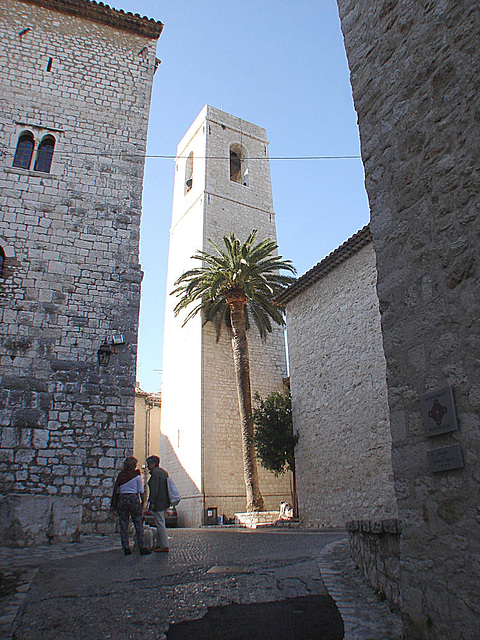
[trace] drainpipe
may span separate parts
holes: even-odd
[[[146,483],[147,477],[147,470],[146,459],[149,457],[150,453],[149,449],[150,445],[150,423],[151,425],[150,414],[151,410],[154,408],[154,404],[150,403],[146,400],[145,425],[144,449],[145,467],[145,471],[144,484]]]

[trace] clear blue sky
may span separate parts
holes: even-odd
[[[163,21],[165,26],[158,43],[157,57],[163,61],[155,74],[148,140],[148,154],[175,155],[176,145],[203,106],[208,104],[265,128],[270,142],[269,156],[326,156],[359,155],[358,129],[352,101],[348,70],[335,0],[215,0],[116,0],[109,5]],[[362,163],[358,160],[271,160],[273,194],[280,255],[292,260],[300,276],[369,221]],[[174,173],[174,160],[152,159],[146,160],[141,243],[141,264],[145,273],[142,291],[137,378],[145,391],[158,391],[161,383],[163,328],[166,271]]]

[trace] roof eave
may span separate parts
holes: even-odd
[[[366,245],[372,241],[372,237],[369,225],[368,223],[360,230],[308,271],[282,292],[274,298],[274,303],[279,306],[283,307],[300,294],[340,265]]]
[[[122,30],[131,32],[150,39],[158,39],[163,29],[163,24],[159,21],[121,10],[115,9],[101,2],[95,2],[95,0],[20,0],[23,2],[66,14],[86,19]]]

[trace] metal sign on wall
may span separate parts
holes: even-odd
[[[425,436],[430,437],[458,430],[454,401],[453,388],[449,386],[443,389],[428,393],[421,397],[421,405],[424,429]]]
[[[456,469],[463,468],[464,464],[462,452],[459,444],[456,444],[447,446],[427,451],[427,457],[429,468],[431,473],[434,473]]]

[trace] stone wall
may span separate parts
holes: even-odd
[[[0,281],[0,467],[4,539],[25,545],[89,531],[109,529],[108,498],[119,461],[132,451],[137,332],[141,275],[138,253],[143,171],[151,87],[155,65],[155,46],[162,24],[144,20],[155,35],[142,35],[142,20],[131,16],[136,28],[129,30],[127,17],[102,6],[99,19],[94,4],[76,0],[27,3],[17,0],[3,0],[0,9],[3,43],[0,53],[0,125],[1,137],[0,172],[0,241],[7,257]],[[28,132],[36,142],[31,163],[27,168],[12,167],[19,135]],[[96,353],[102,342],[121,332],[126,340],[107,367],[99,368]],[[39,144],[48,134],[56,141],[50,172],[34,170]],[[50,523],[48,529],[24,522],[27,510],[31,521]],[[68,13],[80,8],[83,18]],[[74,516],[65,519],[65,504]]]
[[[210,324],[203,326],[200,315],[182,327],[183,317],[174,317],[173,308],[177,301],[171,294],[175,281],[185,270],[199,264],[189,258],[198,250],[213,251],[208,239],[223,244],[222,237],[233,232],[243,241],[253,229],[258,229],[258,239],[276,237],[266,134],[264,129],[206,105],[178,145],[176,166],[167,280],[162,385],[162,459],[186,499],[177,507],[181,524],[197,525],[202,521],[205,508],[217,507],[219,514],[232,518],[235,513],[244,511],[246,502],[243,469],[240,420],[230,337],[225,329],[217,343],[215,328]],[[252,390],[264,396],[271,391],[282,389],[286,363],[283,328],[277,326],[264,343],[253,325],[248,333]],[[289,475],[278,478],[259,467],[260,487],[268,509],[278,509],[281,500],[292,501]],[[231,144],[241,146],[247,153],[248,185],[230,181],[229,156]],[[187,187],[186,178],[193,180]]]
[[[398,519],[388,519],[383,521],[355,520],[346,523],[349,539],[350,552],[354,562],[368,583],[375,591],[380,600],[387,600],[390,605],[396,608],[400,608],[400,542],[401,526]]]
[[[480,503],[479,444],[480,399],[479,360],[480,331],[479,180],[478,156],[479,130],[480,14],[475,0],[426,2],[338,0],[359,124],[371,216],[371,226],[378,265],[378,287],[387,370],[395,484],[402,527],[401,552],[401,597],[407,639],[475,640],[480,626],[479,564],[478,507]],[[421,404],[426,394],[452,386],[459,429],[427,436],[422,419]],[[444,447],[451,453],[460,450],[464,458],[444,457],[444,467],[428,467],[427,452]]]
[[[347,520],[367,518],[389,518],[396,515],[396,503],[394,494],[385,374],[385,362],[382,347],[378,302],[375,289],[376,279],[375,256],[368,227],[361,231],[302,277],[279,298],[286,306],[294,430],[298,431],[299,439],[296,451],[296,461],[300,522],[307,526],[344,526]]]

